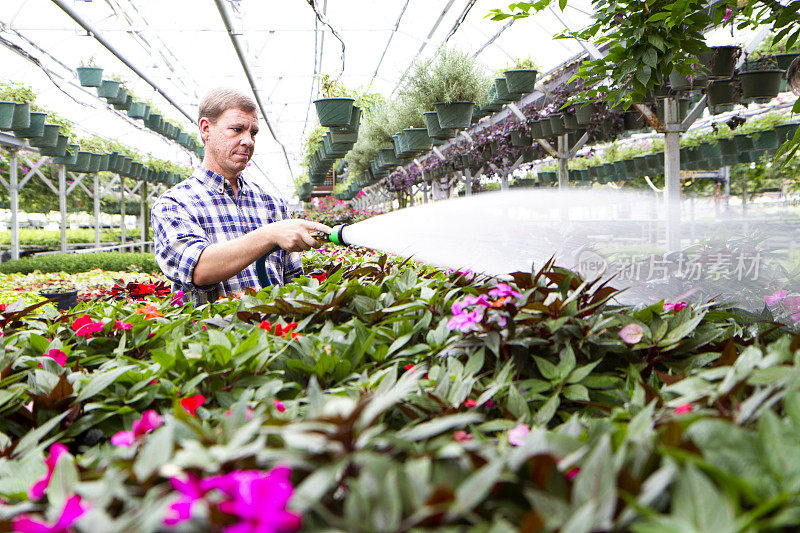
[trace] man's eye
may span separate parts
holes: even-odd
[[[242,128],[236,127],[232,128],[230,129],[233,129],[236,133],[240,133],[242,130]]]

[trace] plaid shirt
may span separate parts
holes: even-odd
[[[248,287],[260,288],[254,262],[235,276],[217,285],[199,287],[193,283],[193,272],[202,251],[209,245],[234,239],[272,222],[289,218],[287,205],[283,200],[267,194],[252,178],[240,175],[238,179],[239,197],[234,200],[232,186],[224,177],[198,166],[192,176],[162,194],[152,208],[151,217],[155,238],[155,258],[162,271],[173,282],[174,290],[182,290],[198,300],[202,294],[217,291],[222,294],[237,293]],[[271,284],[282,285],[303,273],[300,254],[278,250],[267,257],[266,268]]]

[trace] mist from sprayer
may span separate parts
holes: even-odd
[[[755,310],[764,307],[764,297],[776,290],[797,291],[797,282],[787,269],[791,263],[793,242],[800,244],[800,218],[782,213],[752,212],[745,218],[739,209],[723,210],[706,201],[682,201],[681,250],[667,253],[663,201],[650,192],[586,189],[550,190],[538,189],[490,193],[419,205],[378,216],[341,228],[341,238],[348,244],[374,249],[457,270],[484,273],[501,277],[515,271],[532,272],[554,256],[557,265],[578,272],[585,279],[614,278],[609,285],[625,290],[616,300],[622,303],[650,304],[663,299],[701,302],[713,299]]]

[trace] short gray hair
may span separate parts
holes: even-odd
[[[200,103],[198,121],[204,117],[214,124],[222,114],[229,109],[239,109],[248,113],[255,113],[257,109],[256,104],[253,99],[235,88],[220,87],[212,90],[206,94]]]

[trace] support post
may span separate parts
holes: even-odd
[[[742,215],[746,214],[747,208],[747,182],[746,173],[742,173],[741,179],[742,197]]]
[[[470,168],[464,171],[465,183],[465,196],[472,196],[472,177]]]
[[[723,167],[725,180],[724,185],[724,201],[726,212],[729,207],[730,193],[730,166]]]
[[[508,189],[508,173],[507,171],[503,171],[502,173],[501,171],[501,191],[507,191]]]
[[[121,249],[124,253],[126,242],[126,226],[125,222],[126,212],[126,206],[125,189],[124,178],[120,175],[120,192],[119,196],[120,200],[120,206],[121,222],[120,226],[121,236],[121,240],[120,244],[123,245]]]
[[[93,176],[93,209],[94,219],[95,241],[95,248],[99,248],[100,244],[100,200],[101,192],[99,176],[96,172]]]
[[[67,252],[67,238],[66,234],[67,228],[66,197],[66,169],[64,165],[57,165],[58,172],[59,207],[60,217],[60,250],[63,254]]]
[[[142,253],[146,252],[146,247],[145,243],[148,239],[149,229],[149,221],[147,205],[148,193],[147,182],[143,180],[140,190],[140,196],[141,200],[140,209],[141,245],[141,251]]]
[[[19,239],[19,219],[18,215],[19,203],[19,197],[18,172],[17,159],[18,155],[16,150],[11,150],[9,159],[10,179],[10,189],[11,227],[11,259],[15,260],[19,259],[19,251],[20,246]]]
[[[558,177],[559,189],[565,189],[569,187],[568,178],[568,169],[569,155],[568,138],[566,134],[565,134],[558,137]]]
[[[676,98],[667,98],[664,100],[666,129],[665,138],[665,181],[664,194],[666,217],[666,236],[667,252],[679,251],[681,244],[681,230],[680,226],[681,218],[680,202],[681,190],[680,155],[680,148],[679,143],[680,139],[679,122]]]

